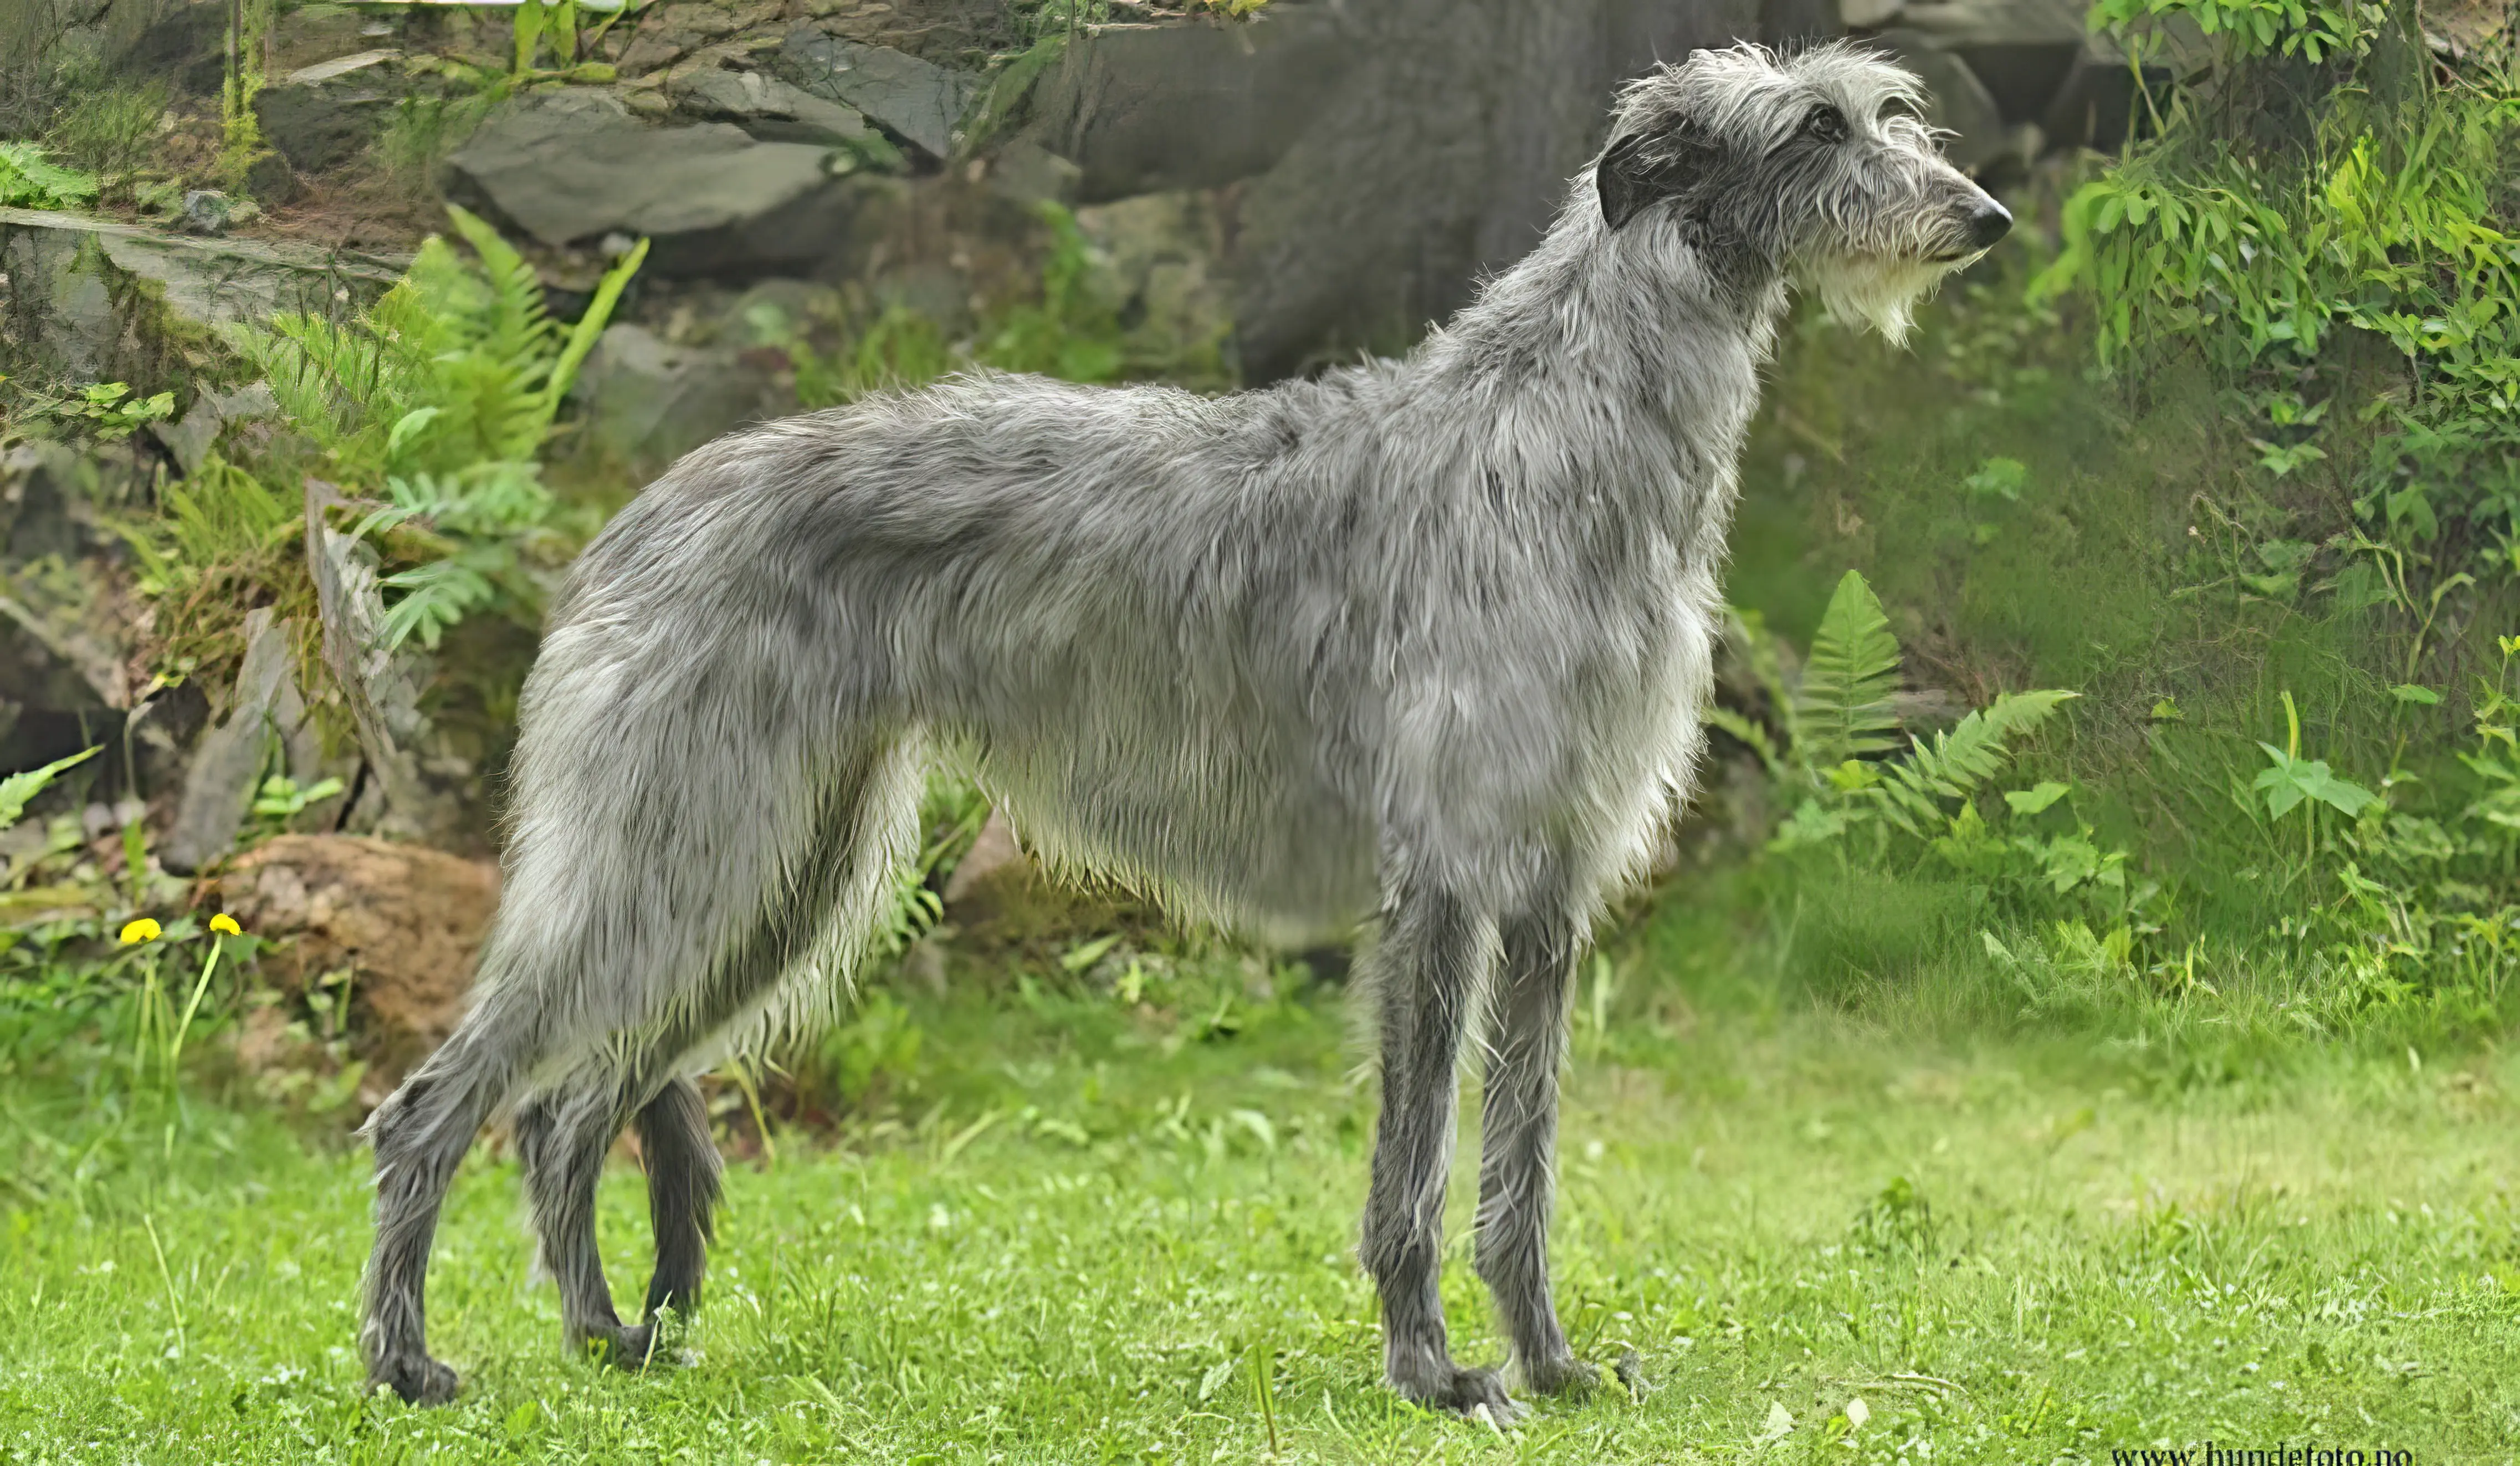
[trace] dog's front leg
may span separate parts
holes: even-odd
[[[1483,1095],[1480,1203],[1476,1226],[1476,1267],[1492,1290],[1510,1342],[1515,1369],[1533,1392],[1553,1395],[1597,1383],[1598,1371],[1573,1357],[1553,1306],[1548,1269],[1547,1246],[1552,1199],[1559,1077],[1577,943],[1577,926],[1562,918],[1536,916],[1507,923]]]
[[[1490,927],[1470,905],[1448,892],[1404,892],[1388,913],[1378,958],[1382,1099],[1362,1238],[1362,1261],[1380,1291],[1387,1380],[1402,1396],[1427,1406],[1464,1413],[1482,1405],[1501,1424],[1514,1411],[1496,1371],[1460,1368],[1451,1358],[1439,1288],[1442,1219],[1457,1109],[1457,1064],[1467,1013],[1489,956]]]

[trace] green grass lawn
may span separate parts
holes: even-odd
[[[2520,1437],[2520,1221],[2509,1188],[2520,1154],[2509,1102],[2520,1065],[2504,1054],[2363,1057],[2305,1050],[2208,1084],[2142,1084],[2145,1067],[2088,1043],[1967,1046],[1897,1037],[1823,1015],[1704,1011],[1677,993],[1611,1034],[1579,1023],[1579,1056],[1564,1127],[1555,1272],[1572,1338],[1597,1360],[1639,1350],[1651,1393],[1545,1402],[1512,1434],[1406,1407],[1378,1389],[1374,1303],[1351,1257],[1372,1115],[1333,990],[1312,989],[1209,1023],[1177,1022],[1088,996],[910,1003],[925,1042],[878,1121],[735,1164],[708,1301],[675,1367],[625,1377],[561,1355],[555,1295],[531,1277],[512,1158],[477,1149],[455,1190],[431,1279],[432,1346],[466,1377],[457,1404],[425,1412],[362,1396],[352,1309],[367,1235],[364,1155],[205,1100],[131,1102],[57,1072],[0,1081],[0,1461],[539,1460],[1070,1462],[1318,1462],[2093,1461],[2157,1442],[2406,1449],[2419,1462],[2511,1460]],[[1460,1168],[1447,1291],[1459,1353],[1491,1362],[1501,1348],[1461,1239],[1471,1202]],[[644,1195],[627,1160],[603,1190],[607,1253],[625,1301],[645,1285]]]

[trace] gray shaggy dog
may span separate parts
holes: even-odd
[[[1288,940],[1343,933],[1378,915],[1372,971],[1383,1088],[1360,1255],[1379,1290],[1390,1387],[1428,1407],[1512,1414],[1500,1374],[1453,1360],[1437,1284],[1464,1031],[1480,1016],[1486,1063],[1475,1268],[1492,1287],[1522,1385],[1544,1395],[1590,1384],[1554,1314],[1546,1265],[1558,1077],[1573,967],[1596,915],[1689,785],[1701,738],[1736,460],[1791,281],[1897,341],[1919,295],[2003,235],[2009,215],[1939,156],[1912,76],[1861,50],[1828,46],[1784,59],[1744,47],[1698,53],[1626,87],[1607,143],[1538,248],[1410,355],[1222,398],[985,374],[754,428],[692,452],[615,520],[579,561],[523,694],[503,903],[462,1027],[371,1119],[380,1185],[362,1342],[373,1383],[418,1402],[450,1398],[457,1377],[425,1351],[424,1273],[443,1192],[478,1127],[509,1102],[543,1260],[558,1282],[569,1340],[634,1365],[651,1353],[658,1312],[697,1305],[720,1169],[692,1075],[733,1045],[827,1007],[911,843],[923,759],[957,748],[1045,855],[1161,895],[1181,912]],[[625,1122],[642,1143],[657,1256],[640,1325],[618,1319],[597,1254],[592,1202],[604,1155]]]

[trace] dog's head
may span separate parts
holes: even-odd
[[[1609,142],[1594,166],[1601,221],[1613,232],[1667,231],[1719,267],[1743,263],[1792,271],[1818,290],[1833,316],[1869,323],[1894,343],[1904,339],[1914,302],[1950,272],[1975,259],[2009,230],[2010,214],[1945,159],[1921,115],[1922,90],[1914,75],[1865,48],[1838,42],[1781,58],[1756,45],[1702,51],[1630,84],[1620,96]]]

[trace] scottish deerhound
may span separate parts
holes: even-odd
[[[502,905],[463,1025],[374,1115],[378,1225],[361,1339],[373,1381],[413,1400],[446,1400],[457,1380],[424,1349],[424,1270],[443,1191],[479,1125],[511,1098],[531,1211],[571,1341],[633,1364],[649,1353],[659,1310],[697,1303],[720,1171],[692,1072],[831,990],[910,843],[923,756],[953,745],[1048,857],[1159,893],[1178,910],[1284,939],[1339,932],[1379,913],[1372,970],[1383,1084],[1360,1259],[1379,1288],[1389,1385],[1430,1407],[1512,1413],[1499,1374],[1453,1361],[1438,1288],[1440,1230],[1465,1029],[1480,1015],[1487,1057],[1475,1267],[1492,1288],[1523,1385],[1550,1394],[1592,1382],[1555,1318],[1546,1267],[1558,1075],[1573,964],[1606,893],[1629,875],[1693,774],[1736,459],[1791,281],[1896,340],[1915,298],[2003,235],[2009,215],[1939,156],[1910,74],[1838,45],[1781,60],[1753,47],[1699,53],[1625,88],[1607,144],[1537,249],[1409,356],[1218,399],[984,373],[750,429],[692,452],[610,524],[578,563],[524,692]],[[641,1139],[657,1252],[642,1324],[618,1319],[595,1246],[592,1200],[604,1155],[625,1122]]]

